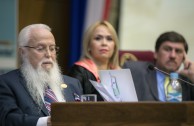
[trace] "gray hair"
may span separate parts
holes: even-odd
[[[42,24],[33,24],[29,25],[23,28],[20,32],[18,38],[18,44],[19,46],[23,46],[27,45],[29,41],[31,38],[31,30],[34,29],[39,28],[46,29],[50,31],[51,31],[51,29],[48,25]]]

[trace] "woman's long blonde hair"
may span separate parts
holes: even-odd
[[[89,46],[92,39],[92,37],[96,28],[99,26],[103,25],[104,26],[108,29],[112,36],[113,40],[115,44],[115,46],[113,54],[109,61],[108,68],[109,69],[113,69],[119,66],[118,52],[119,50],[118,44],[119,40],[118,39],[117,34],[114,28],[109,22],[105,21],[97,21],[97,22],[91,25],[87,30],[84,35],[83,42],[83,47],[82,58],[84,58],[93,59],[90,53],[89,52]]]

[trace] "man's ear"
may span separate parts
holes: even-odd
[[[23,48],[19,48],[18,52],[19,52],[20,55],[24,54],[24,52]]]

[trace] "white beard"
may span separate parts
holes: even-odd
[[[58,64],[55,62],[53,62],[53,68],[52,68],[49,70],[44,70],[41,66],[42,60],[39,64],[37,69],[34,69],[27,59],[26,58],[22,58],[25,59],[22,61],[24,61],[21,67],[21,71],[26,81],[27,87],[30,94],[36,103],[41,107],[43,104],[43,100],[44,96],[43,95],[45,91],[45,88],[48,86],[52,89],[58,100],[59,101],[65,101],[64,96],[61,89],[61,84],[64,83],[63,80],[63,78],[60,71]]]

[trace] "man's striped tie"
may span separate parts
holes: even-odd
[[[53,91],[48,87],[45,89],[44,99],[45,105],[49,112],[50,114],[51,108],[51,103],[56,102],[58,101]]]

